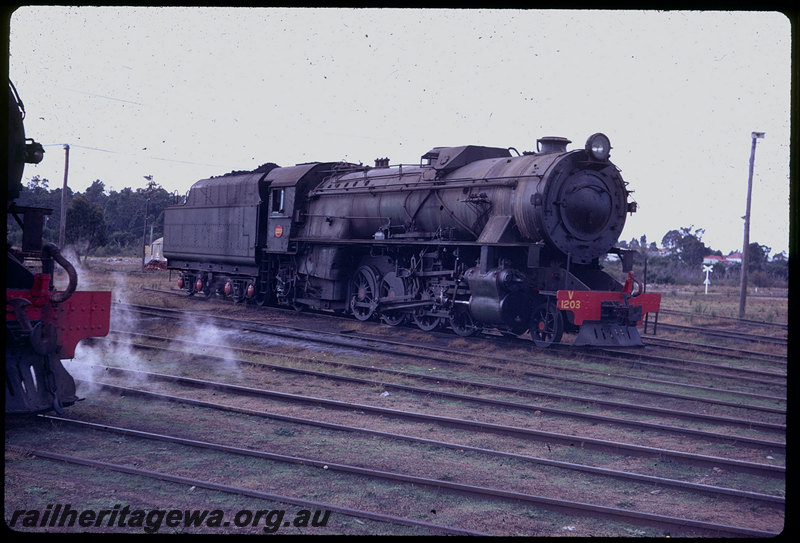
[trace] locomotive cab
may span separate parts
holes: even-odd
[[[297,235],[297,231],[305,222],[308,210],[308,193],[317,186],[338,167],[353,167],[349,164],[323,163],[315,162],[297,165],[293,167],[276,168],[267,175],[266,179],[270,187],[266,248],[268,253],[297,253],[297,245],[291,241]]]

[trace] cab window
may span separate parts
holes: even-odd
[[[272,192],[272,214],[284,214],[284,188],[274,189]]]

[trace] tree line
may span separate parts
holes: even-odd
[[[65,193],[66,215],[65,242],[74,248],[79,257],[96,256],[142,256],[142,245],[163,236],[164,211],[168,206],[183,202],[184,198],[168,192],[152,180],[146,188],[114,190],[107,192],[103,182],[96,180],[82,193],[75,193],[68,186]],[[22,190],[16,202],[18,206],[39,207],[53,209],[52,214],[46,216],[43,231],[43,241],[57,243],[60,235],[62,188],[50,189],[48,180],[35,176]],[[21,243],[21,230],[14,220],[8,219],[7,224],[8,242],[18,247]]]
[[[107,192],[104,183],[96,179],[84,193],[74,193],[70,188],[66,189],[66,217],[65,242],[74,248],[79,257],[96,256],[142,256],[142,245],[163,236],[164,211],[168,206],[183,203],[185,197],[167,191],[151,180],[146,188],[114,190]],[[634,251],[634,266],[641,270],[647,262],[647,282],[663,284],[696,284],[703,280],[703,259],[709,255],[724,256],[722,252],[707,246],[701,239],[706,230],[692,226],[671,230],[663,236],[660,250],[655,242],[648,243],[645,235],[628,241],[620,240],[617,246]],[[36,176],[22,189],[17,205],[52,209],[53,213],[47,217],[44,227],[44,241],[58,243],[61,218],[61,188],[50,189],[48,180]],[[771,248],[755,242],[750,244],[748,252],[748,271],[750,279],[755,286],[784,286],[788,281],[788,260],[769,260]],[[735,284],[739,277],[740,265],[714,264],[713,281]],[[8,220],[8,242],[18,247],[21,243],[21,231],[13,220]]]
[[[622,248],[634,251],[634,266],[641,269],[647,264],[647,282],[662,284],[697,284],[705,278],[704,259],[708,256],[726,257],[721,251],[706,246],[702,239],[705,230],[692,225],[668,231],[663,237],[660,250],[654,241],[648,245],[645,235],[628,241],[620,240],[617,245]],[[787,286],[789,271],[788,259],[777,258],[770,260],[771,247],[752,241],[748,247],[748,282],[758,287]],[[739,283],[742,264],[733,262],[723,263],[717,262],[712,265],[711,279],[714,283],[734,285]]]

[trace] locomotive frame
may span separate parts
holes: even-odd
[[[476,146],[438,147],[422,155],[420,164],[390,166],[388,159],[377,159],[374,167],[341,162],[309,163],[283,168],[271,163],[253,172],[241,172],[199,181],[191,187],[185,204],[166,209],[164,251],[170,269],[180,270],[179,285],[190,295],[223,295],[239,302],[325,309],[350,314],[360,321],[379,319],[392,327],[411,322],[427,332],[446,325],[459,335],[469,336],[489,327],[514,336],[530,331],[533,341],[542,348],[560,342],[564,332],[579,332],[574,345],[641,346],[642,341],[637,329],[646,314],[659,312],[660,295],[647,293],[629,270],[630,254],[613,247],[622,231],[626,214],[637,211],[619,171],[609,160],[610,142],[604,134],[593,134],[582,150],[566,151],[569,139],[550,137],[537,140],[537,151],[512,156],[512,149]],[[623,285],[602,270],[599,259],[609,252],[619,254],[629,277]]]

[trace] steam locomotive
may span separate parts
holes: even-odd
[[[179,270],[179,286],[190,295],[222,295],[239,302],[325,309],[352,314],[357,320],[379,319],[393,327],[411,322],[426,332],[444,326],[465,337],[490,328],[515,337],[529,331],[534,342],[544,348],[560,341],[564,332],[577,332],[574,345],[642,346],[638,328],[646,314],[659,312],[660,294],[647,293],[631,272],[632,254],[614,247],[623,229],[627,214],[637,210],[624,181],[610,158],[610,139],[599,133],[589,137],[583,149],[568,151],[569,139],[549,136],[538,140],[536,152],[482,146],[436,147],[421,156],[420,164],[389,166],[389,159],[376,159],[374,167],[342,162],[315,162],[286,167],[268,163],[251,172],[236,172],[195,182],[183,204],[169,207],[165,214],[163,251],[170,269]],[[628,279],[622,284],[603,270],[599,260],[609,253],[619,253]]]
[[[58,412],[77,401],[75,381],[63,366],[60,360],[73,357],[78,342],[83,338],[104,336],[109,332],[111,292],[77,291],[77,273],[69,261],[62,256],[58,247],[51,243],[43,243],[44,218],[53,212],[49,209],[16,205],[23,186],[21,180],[26,163],[40,163],[45,152],[41,144],[26,138],[23,123],[25,110],[13,84],[9,82],[8,192],[7,211],[22,229],[22,248],[13,248],[7,240],[7,255],[5,405],[5,414],[29,414],[54,410]],[[65,291],[55,291],[53,283],[55,262],[66,271],[69,281]]]

